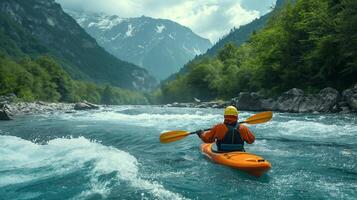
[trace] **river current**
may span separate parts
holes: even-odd
[[[12,121],[0,122],[0,200],[19,199],[171,199],[357,199],[357,115],[325,115],[274,113],[273,120],[267,123],[249,126],[256,136],[256,143],[246,146],[246,151],[260,155],[271,162],[273,168],[262,177],[257,178],[227,167],[213,163],[200,153],[199,146],[201,142],[197,136],[193,135],[176,142],[168,144],[160,144],[159,137],[162,132],[170,130],[186,130],[191,131],[207,128],[222,121],[222,109],[169,108],[152,106],[113,106],[94,111],[70,113],[51,113],[40,115],[22,117]],[[240,112],[240,118],[244,119],[254,114],[253,112]]]

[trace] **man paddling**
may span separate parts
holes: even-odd
[[[204,143],[211,143],[216,142],[217,150],[222,152],[239,151],[244,151],[244,143],[252,144],[255,140],[255,137],[248,127],[238,123],[238,110],[233,106],[228,106],[224,111],[224,123],[218,124],[208,131],[204,132],[204,131],[199,132],[198,135]]]

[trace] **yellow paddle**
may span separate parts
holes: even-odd
[[[160,142],[163,143],[169,143],[177,141],[182,139],[189,135],[191,135],[199,133],[201,131],[189,132],[181,130],[175,130],[177,131],[172,131],[166,132],[160,135]],[[272,112],[270,111],[266,111],[268,112],[262,112],[254,115],[248,118],[244,121],[238,123],[256,124],[263,123],[268,121],[271,120],[272,116]],[[203,131],[207,131],[211,129],[206,129]]]

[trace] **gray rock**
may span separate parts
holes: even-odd
[[[99,106],[95,104],[91,103],[87,101],[83,101],[83,103],[88,104],[86,105],[90,106],[91,109],[99,109]]]
[[[237,98],[231,100],[235,103],[232,105],[234,105],[241,110],[259,111],[264,110],[269,110],[273,103],[268,100],[264,100],[262,96],[257,93],[253,92],[251,93],[245,92],[241,92]]]
[[[76,103],[74,106],[74,110],[84,110],[97,109],[100,107],[94,104],[92,104],[88,102],[79,102],[81,103]]]
[[[297,112],[299,111],[299,107],[301,103],[304,99],[304,92],[300,89],[294,88],[284,93],[278,98],[276,107],[277,109],[278,110],[284,112]]]
[[[324,113],[329,112],[337,112],[336,106],[340,98],[340,95],[338,91],[332,88],[326,88],[322,90],[317,94],[304,95],[303,91],[295,88],[284,93],[278,98],[277,105],[277,110],[285,112],[298,112],[302,113],[309,112],[313,112],[315,111]]]
[[[14,94],[12,93],[4,96],[0,96],[0,102],[3,103],[10,103],[14,101],[14,100],[17,96]]]
[[[317,109],[320,112],[326,112],[333,111],[333,107],[337,104],[340,99],[340,94],[336,89],[330,88],[325,88],[320,91],[318,95],[320,99],[321,103]]]
[[[356,112],[357,110],[357,83],[353,88],[349,89],[343,91],[342,95],[342,99],[347,102],[348,105],[351,109],[352,110]]]
[[[261,105],[264,111],[265,110],[276,110],[277,108],[277,103],[273,98],[270,98],[266,99],[262,99],[261,101]]]
[[[199,103],[201,102],[201,100],[197,98],[194,98],[194,102]]]
[[[347,106],[343,106],[339,108],[341,109],[340,113],[342,114],[351,113],[351,111],[349,107]]]
[[[81,103],[76,103],[74,106],[74,110],[88,110],[92,108],[87,104],[80,102]]]
[[[321,100],[319,96],[317,95],[307,95],[309,96],[304,96],[299,103],[299,105],[297,105],[298,109],[297,112],[303,113],[308,112],[318,112],[318,109],[321,104]]]
[[[11,120],[13,119],[9,116],[12,115],[5,109],[0,109],[0,120]]]

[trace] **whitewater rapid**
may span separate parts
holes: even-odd
[[[7,199],[216,199],[233,199],[239,195],[243,198],[299,199],[303,198],[322,199],[357,199],[357,134],[356,129],[357,120],[355,115],[314,115],[275,113],[272,121],[264,124],[249,126],[256,136],[257,140],[253,145],[247,145],[247,151],[261,155],[272,163],[274,168],[263,177],[257,179],[231,169],[214,164],[201,155],[199,148],[200,141],[196,136],[188,137],[181,141],[167,145],[160,144],[158,138],[162,132],[174,129],[191,131],[206,128],[222,121],[222,109],[212,109],[167,108],[148,106],[117,106],[86,112],[47,114],[35,116],[26,116],[10,122],[0,122],[0,197]],[[240,112],[241,119],[251,116],[254,112]]]

